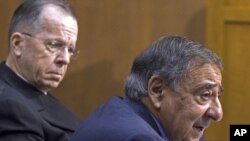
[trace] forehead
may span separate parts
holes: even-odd
[[[41,13],[40,16],[40,22],[42,27],[42,31],[48,32],[52,34],[55,33],[59,33],[68,36],[76,38],[75,36],[77,36],[78,32],[78,27],[76,19],[68,13],[64,11],[64,10],[57,6],[52,5],[48,5],[43,8]]]
[[[197,87],[198,85],[202,85],[209,84],[216,86],[220,86],[221,88],[221,84],[222,78],[220,69],[215,65],[213,64],[204,64],[201,66],[194,66],[191,68],[189,70],[183,84],[184,87],[190,89]]]

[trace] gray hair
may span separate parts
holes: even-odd
[[[46,5],[54,5],[59,7],[70,15],[75,19],[76,19],[75,13],[74,12],[70,5],[65,1],[67,0],[23,0],[23,1],[17,8],[14,12],[14,13],[11,20],[8,33],[8,37],[9,41],[12,34],[17,30],[24,25],[30,28],[31,27],[35,27],[39,21],[39,17],[43,9]]]
[[[148,81],[152,75],[158,75],[171,89],[175,90],[177,86],[181,85],[182,80],[184,76],[186,76],[190,68],[189,66],[195,61],[195,66],[209,63],[210,64],[215,64],[222,72],[223,67],[221,62],[217,55],[210,50],[199,43],[191,40],[184,37],[174,36],[163,36],[154,42],[150,47],[146,49],[138,56],[135,59],[132,66],[131,71],[126,80],[125,85],[125,95],[130,99],[139,100],[141,96],[147,96],[147,85]]]

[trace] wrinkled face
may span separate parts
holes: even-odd
[[[191,141],[195,140],[198,141],[200,137],[202,137],[204,130],[209,126],[211,121],[220,121],[222,118],[222,111],[221,104],[219,99],[222,88],[221,83],[222,79],[220,70],[215,66],[210,64],[206,64],[199,68],[193,68],[189,73],[189,77],[184,81],[184,85],[174,91],[166,87],[163,91],[163,97],[161,101],[160,108],[157,114],[158,119],[163,126],[165,130],[167,135],[171,140],[178,141]]]
[[[72,48],[75,48],[77,37],[78,32],[78,28],[76,20],[72,17],[66,13],[62,11],[57,7],[53,6],[46,6],[41,14],[41,24],[39,30],[35,30],[35,31],[31,29],[26,31],[21,31],[25,34],[14,33],[16,34],[13,39],[14,49],[15,54],[17,57],[17,72],[33,85],[42,90],[47,91],[51,89],[57,87],[64,77],[68,66],[70,62],[71,53],[70,52]],[[47,47],[51,45],[56,46],[64,46],[56,51],[52,51]],[[16,37],[20,38],[20,43],[15,40]]]

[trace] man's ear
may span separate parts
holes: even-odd
[[[16,56],[20,56],[22,52],[22,49],[24,45],[24,36],[20,33],[16,32],[12,34],[10,38],[10,47],[12,51]]]
[[[165,85],[164,81],[158,76],[155,75],[151,76],[151,77],[148,82],[148,95],[149,99],[152,103],[154,107],[154,108],[159,109],[160,109],[163,96],[164,96],[164,91]]]

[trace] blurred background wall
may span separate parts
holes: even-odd
[[[169,34],[174,35],[183,35],[203,43],[205,42],[205,1],[197,0],[110,0],[69,0],[76,12],[79,22],[79,36],[77,46],[80,50],[79,58],[71,63],[69,70],[64,81],[54,93],[61,100],[72,110],[81,117],[84,117],[113,95],[123,95],[123,84],[127,74],[128,74],[133,60],[136,56],[140,52],[161,35]],[[2,60],[7,56],[7,31],[9,22],[13,12],[21,0],[0,0],[0,41],[1,43],[0,58]]]
[[[131,66],[133,60],[136,56],[140,52],[161,35],[181,35],[198,41],[210,47],[223,58],[230,57],[226,56],[227,52],[226,48],[222,48],[224,39],[224,33],[228,26],[222,29],[224,21],[219,17],[224,11],[220,10],[224,4],[238,5],[241,7],[247,4],[239,5],[240,2],[247,2],[243,0],[156,0],[69,0],[76,12],[79,22],[79,36],[77,46],[81,51],[78,59],[72,62],[67,73],[66,77],[58,89],[53,91],[54,95],[58,98],[74,112],[80,117],[84,118],[113,95],[123,95],[123,85]],[[7,30],[11,15],[21,0],[0,0],[0,40],[1,44],[0,55],[2,61],[7,55]],[[225,112],[224,116],[226,120],[217,126],[210,127],[206,136],[207,141],[228,141],[228,127],[231,119],[226,116],[235,114],[227,111],[234,98],[230,101],[226,100],[222,100]],[[226,72],[225,79],[234,81],[230,74],[234,70],[234,66],[230,67],[229,62],[234,59],[228,59],[226,68],[231,70]],[[250,69],[243,69],[247,63],[245,57],[241,66],[245,73]],[[233,37],[234,32],[230,32],[230,36],[226,39],[235,41]],[[236,32],[240,35],[238,31],[242,28],[237,27],[232,30]],[[235,85],[229,85],[228,81],[226,87],[231,89]],[[233,51],[234,47],[232,47],[231,56],[234,56]],[[234,83],[240,85],[240,79]],[[240,119],[238,116],[238,120],[234,120],[236,124]],[[247,36],[243,41],[248,41]],[[238,46],[237,42],[231,42]],[[242,108],[239,106],[234,109]],[[247,118],[243,121],[247,122]],[[219,20],[220,22],[213,22]],[[249,30],[242,30],[246,32]],[[247,95],[246,91],[243,92]]]

